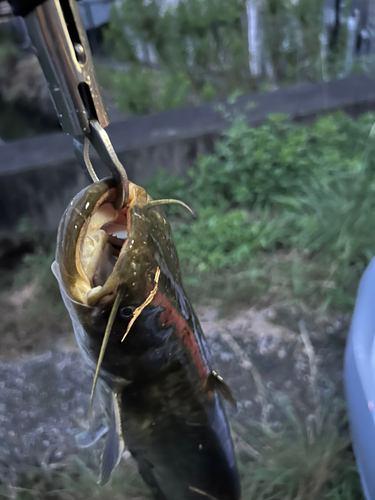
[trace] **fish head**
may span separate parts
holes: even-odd
[[[163,268],[175,280],[179,280],[179,270],[177,254],[173,242],[170,227],[162,211],[158,206],[150,205],[152,199],[143,188],[129,182],[129,197],[126,205],[121,210],[115,209],[116,190],[113,180],[105,179],[86,188],[76,195],[70,203],[60,223],[57,242],[56,259],[53,269],[63,292],[74,304],[80,305],[86,316],[96,316],[98,311],[109,309],[120,289],[123,293],[119,309],[129,306],[138,307],[150,293],[154,286],[157,269]]]

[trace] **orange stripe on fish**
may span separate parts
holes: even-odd
[[[171,325],[175,328],[176,333],[187,348],[192,358],[194,364],[197,368],[199,375],[205,387],[210,371],[206,366],[202,357],[197,341],[193,332],[185,320],[176,310],[169,300],[159,291],[158,291],[154,299],[153,303],[162,305],[164,310],[159,317],[163,327]]]

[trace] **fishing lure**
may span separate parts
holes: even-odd
[[[106,416],[108,429],[98,429],[92,441],[107,433],[102,459],[100,484],[106,483],[120,459],[126,445],[138,464],[140,473],[157,500],[238,500],[240,496],[239,480],[229,427],[220,394],[234,405],[232,393],[221,377],[214,371],[209,351],[200,325],[182,285],[178,259],[169,224],[159,206],[165,201],[153,201],[143,188],[127,181],[126,192],[130,194],[123,209],[116,208],[116,185],[112,179],[105,179],[84,189],[70,203],[59,225],[56,255],[52,268],[58,281],[63,299],[71,318],[77,341],[86,361],[95,373],[92,397],[97,383]]]

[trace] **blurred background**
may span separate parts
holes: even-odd
[[[175,207],[166,207],[178,251],[185,285],[198,313],[219,372],[231,387],[238,404],[237,412],[228,407],[245,500],[363,500],[350,440],[343,396],[343,353],[360,277],[374,255],[375,167],[374,145],[375,101],[375,0],[80,0],[79,5],[111,123],[107,130],[131,180],[145,186],[153,198],[179,198],[195,209],[197,220]],[[0,2],[0,498],[69,500],[118,498],[143,499],[150,498],[127,451],[111,485],[101,489],[96,484],[101,443],[93,450],[78,450],[73,436],[88,427],[87,414],[91,377],[79,353],[50,266],[54,257],[57,224],[71,198],[90,182],[76,161],[71,140],[61,132],[46,82],[21,20],[12,17],[8,2]],[[93,162],[104,175],[97,158],[93,154]]]

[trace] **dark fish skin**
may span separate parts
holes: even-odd
[[[212,378],[212,360],[200,325],[182,285],[178,260],[169,225],[159,207],[147,208],[143,205],[150,199],[142,188],[135,187],[135,200],[128,212],[128,238],[124,265],[117,272],[125,292],[110,335],[99,376],[116,396],[121,420],[121,431],[126,444],[138,464],[141,475],[149,486],[156,500],[201,500],[205,498],[220,500],[238,500],[240,496],[239,480],[229,427],[220,396],[209,382]],[[81,303],[72,290],[78,274],[74,262],[78,236],[84,223],[99,198],[113,186],[109,179],[90,186],[77,195],[69,206],[61,221],[57,245],[56,266],[63,297],[71,316],[78,342],[87,362],[94,368],[97,362],[111,308],[109,304],[90,307]],[[136,320],[124,342],[120,342],[131,319],[124,316],[124,308],[137,307],[144,302],[153,287],[156,269],[160,267],[160,279],[155,297]]]

